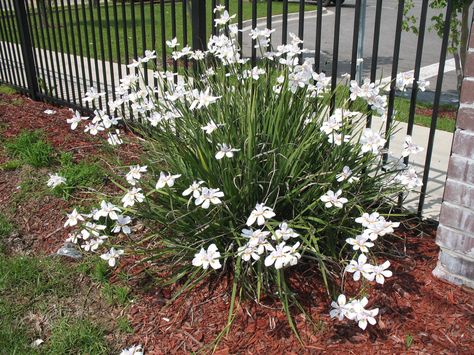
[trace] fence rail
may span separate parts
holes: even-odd
[[[185,71],[189,69],[188,61],[174,61],[165,41],[176,37],[183,46],[190,44],[193,49],[205,49],[207,36],[214,33],[212,24],[216,15],[212,10],[219,2],[215,0],[118,1],[112,0],[0,0],[0,81],[12,86],[35,99],[39,99],[84,110],[91,108],[80,100],[89,87],[94,87],[107,93],[106,100],[115,99],[115,87],[123,76],[131,72],[126,64],[143,53],[145,49],[155,49],[158,55],[153,66],[162,70]],[[257,63],[258,56],[253,42],[244,31],[258,26],[277,29],[272,36],[272,45],[286,44],[290,33],[294,32],[315,51],[311,56],[316,72],[324,71],[331,76],[331,86],[334,90],[343,71],[348,71],[352,80],[367,75],[372,82],[383,76],[383,70],[390,72],[390,86],[386,124],[388,129],[394,118],[396,98],[395,91],[395,79],[400,69],[400,58],[405,1],[355,0],[353,4],[339,0],[335,0],[335,7],[324,9],[322,0],[306,3],[302,0],[296,3],[287,1],[226,0],[220,3],[235,14],[239,30],[238,38],[243,56],[249,57],[253,63]],[[439,63],[425,159],[421,165],[423,169],[423,185],[415,208],[418,215],[422,215],[429,186],[433,150],[443,84],[453,1],[448,0],[444,14],[445,20],[444,30],[438,56]],[[422,63],[427,24],[428,0],[422,0],[419,13],[418,36],[414,50],[416,54],[410,67],[414,74],[414,82],[404,129],[407,135],[414,134],[417,96],[417,82],[421,77]],[[394,39],[391,54],[381,54],[381,45],[387,46],[382,37],[384,31],[389,31]],[[369,48],[366,64],[362,64],[359,57],[364,48]],[[384,17],[387,3],[394,7],[389,19]],[[353,6],[354,10],[350,21],[342,10]],[[365,17],[368,10],[367,1],[373,10],[370,21]],[[146,80],[154,80],[156,85],[156,78],[146,76]],[[372,117],[368,117],[368,126],[372,125]],[[341,46],[341,32],[344,42]],[[391,148],[388,140],[386,148]]]

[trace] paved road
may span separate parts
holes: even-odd
[[[378,77],[388,77],[391,73],[398,0],[385,0],[383,4],[377,74]],[[341,20],[339,54],[338,71],[339,75],[350,71],[350,65],[352,46],[353,26],[355,11],[355,0],[347,0],[344,4],[341,11]],[[335,7],[328,7],[322,19],[321,71],[331,74],[333,39],[335,16]],[[376,0],[367,0],[366,21],[366,33],[364,43],[364,51],[363,76],[368,77],[370,73],[370,67],[374,28]],[[413,70],[414,66],[418,36],[408,32],[402,32],[399,71]],[[428,66],[439,62],[441,41],[437,34],[432,31],[426,31],[422,61],[422,66]],[[304,37],[304,46],[309,49],[314,50],[316,37],[316,12],[307,12],[305,16]],[[448,102],[456,102],[457,98],[455,70],[451,70],[444,76],[443,91],[443,101]],[[281,43],[282,24],[278,17],[275,17],[273,43]],[[288,32],[298,33],[298,15],[291,15],[288,24]],[[415,6],[411,13],[419,16],[421,9],[421,1],[415,1]],[[436,69],[430,76],[431,87],[434,91],[436,81]],[[431,16],[439,14],[438,10],[428,9],[428,23]],[[249,54],[250,41],[244,41],[245,52]],[[426,94],[422,97],[427,100],[432,99],[432,95]],[[266,26],[263,20],[258,26]],[[247,29],[250,29],[250,23],[247,23]],[[448,59],[453,57],[448,54]]]

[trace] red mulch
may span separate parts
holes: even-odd
[[[438,117],[446,118],[449,119],[454,120],[456,119],[457,111],[455,108],[446,108],[440,107],[438,110]],[[416,114],[431,117],[432,115],[433,110],[431,108],[417,107],[415,111]]]
[[[73,152],[76,159],[80,159],[101,154],[100,147],[103,143],[103,138],[91,136],[82,132],[84,125],[80,126],[73,132],[65,121],[72,116],[73,112],[67,108],[56,107],[46,103],[34,101],[22,95],[4,95],[0,94],[0,120],[2,137],[7,139],[15,136],[24,130],[42,130],[46,133],[48,141],[56,148],[66,151]],[[140,152],[137,144],[129,144],[127,149],[120,157],[126,161],[132,161]],[[47,109],[51,109],[57,112],[53,115],[49,115],[43,112]],[[129,139],[133,137],[128,131],[126,134]]]
[[[54,107],[46,103],[34,101],[26,97],[19,95],[0,95],[4,102],[8,100],[10,104],[4,104],[0,105],[0,122],[5,125],[2,130],[2,136],[7,139],[15,136],[24,130],[42,130],[46,133],[48,141],[56,148],[60,148],[64,151],[73,151],[78,158],[85,157],[98,152],[98,148],[99,140],[85,134],[77,134],[69,129],[66,119],[72,117],[72,112],[67,108],[62,108]],[[47,109],[56,110],[56,114],[50,115],[43,113]]]
[[[397,232],[398,238],[391,236],[391,240],[402,252],[406,246],[406,255],[388,257],[395,275],[382,286],[378,285],[369,291],[370,307],[380,307],[377,326],[370,326],[366,332],[360,331],[355,323],[334,321],[328,317],[330,300],[317,273],[308,272],[301,277],[290,275],[291,283],[299,295],[314,323],[307,320],[299,313],[294,314],[303,345],[298,342],[289,327],[285,316],[277,303],[265,298],[260,305],[250,301],[239,302],[236,315],[228,335],[223,337],[217,347],[217,354],[348,354],[438,353],[447,354],[474,354],[474,291],[451,285],[432,276],[439,250],[434,241],[435,229],[425,226],[422,233],[415,228]],[[230,280],[213,278],[202,283],[189,294],[181,296],[173,304],[166,304],[172,294],[171,290],[154,287],[129,258],[116,271],[124,270],[132,275],[135,297],[134,303],[127,311],[135,332],[129,336],[128,344],[141,343],[148,354],[182,354],[198,351],[211,352],[213,342],[226,325],[230,299]],[[99,153],[96,140],[84,134],[71,132],[64,120],[71,115],[68,110],[33,101],[17,95],[6,97],[2,95],[0,100],[22,100],[20,105],[0,104],[0,122],[3,136],[10,137],[25,129],[43,129],[52,143],[63,150],[72,150],[79,158]],[[65,233],[60,227],[70,203],[48,196],[46,200],[33,202],[34,206],[26,206],[15,218],[20,237],[32,241],[25,246],[44,253],[52,252],[64,241]],[[0,171],[0,207],[8,203],[15,192],[20,178],[13,172]],[[58,113],[50,117],[42,112],[49,107]],[[411,347],[407,350],[406,337],[413,337]],[[139,152],[133,148],[129,156],[135,157]]]
[[[406,242],[407,254],[402,258],[390,258],[394,275],[386,281],[385,286],[377,286],[369,292],[370,307],[380,307],[379,323],[362,332],[354,322],[331,320],[328,314],[330,301],[326,293],[322,282],[317,275],[309,274],[301,281],[293,282],[302,302],[313,319],[313,325],[301,314],[293,314],[304,345],[299,343],[289,327],[285,316],[278,304],[264,300],[262,306],[250,301],[239,303],[237,314],[229,333],[218,345],[218,354],[248,354],[355,353],[386,354],[407,352],[405,341],[409,335],[413,338],[409,353],[456,353],[463,354],[474,353],[474,291],[448,284],[432,276],[439,250],[434,242],[435,230],[426,226],[427,232],[419,234],[412,231],[398,233],[403,239],[392,238],[401,251]],[[167,308],[165,304],[171,294],[168,290],[156,289],[140,296],[129,312],[129,317],[136,331],[130,342],[143,343],[149,354],[187,353],[201,349],[212,342],[226,325],[230,299],[230,287],[224,278],[203,283],[190,294],[181,297]],[[205,352],[213,348],[206,347]]]

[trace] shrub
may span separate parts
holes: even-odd
[[[385,114],[386,98],[377,84],[350,82],[350,97],[329,92],[330,80],[322,74],[314,73],[308,60],[301,64],[298,58],[305,52],[297,36],[292,36],[292,43],[266,53],[270,30],[253,30],[251,34],[261,51],[262,59],[253,67],[240,57],[237,49],[235,26],[227,24],[228,15],[224,11],[219,18],[219,35],[211,38],[206,53],[184,49],[172,52],[175,60],[185,56],[195,59],[199,68],[188,77],[177,78],[171,73],[155,73],[160,79],[157,93],[142,83],[141,76],[133,74],[123,79],[118,91],[125,94],[110,106],[113,112],[124,103],[131,105],[133,119],[126,122],[132,129],[141,134],[148,152],[148,159],[133,167],[116,183],[124,189],[121,208],[103,201],[99,209],[83,216],[75,211],[68,215],[66,227],[79,224],[82,230],[68,238],[81,244],[84,249],[95,251],[104,243],[113,247],[101,256],[113,267],[124,252],[144,255],[143,260],[171,272],[164,283],[184,282],[181,291],[188,290],[216,269],[233,274],[233,282],[229,321],[233,318],[235,298],[239,295],[258,300],[264,295],[280,298],[291,326],[296,331],[290,312],[290,304],[301,307],[288,282],[288,274],[297,263],[299,273],[318,266],[326,286],[333,280],[332,275],[350,271],[356,280],[383,282],[390,275],[389,264],[374,265],[374,240],[391,232],[398,224],[387,219],[395,205],[392,201],[408,187],[420,186],[415,171],[402,167],[399,160],[385,162],[381,155],[390,131],[384,135],[365,128],[367,112],[351,112],[351,104],[356,98],[363,99],[370,105],[373,114]],[[374,322],[378,309],[366,310],[367,299],[339,295],[331,316],[356,320],[362,329]],[[144,238],[128,239],[122,250],[107,236],[118,233],[130,234],[130,220],[127,213],[149,224],[151,232]],[[94,133],[114,126],[109,116],[99,111],[85,130]],[[154,52],[147,51],[144,56],[130,65],[133,69],[154,58]],[[93,102],[103,95],[91,89],[84,100]],[[109,144],[122,143],[119,133],[108,133]],[[421,150],[408,139],[403,154]],[[342,84],[337,91],[348,90]],[[168,43],[174,49],[176,40]]]
[[[7,152],[11,157],[19,159],[24,163],[37,168],[49,166],[52,162],[52,157],[53,149],[51,145],[43,139],[43,135],[41,131],[24,131],[16,137],[6,142],[5,146]]]

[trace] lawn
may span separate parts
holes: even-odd
[[[449,104],[440,104],[436,128],[439,130],[450,132],[454,132],[456,123],[455,118],[455,114],[453,115],[457,110],[457,106]],[[415,124],[426,127],[431,127],[431,116],[432,104],[424,102],[417,102],[414,120]],[[409,111],[410,107],[410,100],[405,98],[397,97],[395,101],[394,109],[397,113],[396,120],[403,122],[408,122]]]
[[[456,123],[455,119],[458,106],[450,104],[441,104],[439,107],[436,129],[449,132],[454,132]],[[414,123],[416,125],[427,127],[431,127],[431,117],[433,105],[429,102],[425,102],[417,101],[415,110]],[[410,109],[410,99],[396,96],[394,103],[394,116],[396,121],[404,122],[408,122],[408,120]],[[366,105],[362,100],[358,99],[353,103],[352,110],[363,112],[366,110]],[[341,93],[341,98],[347,97],[349,91],[345,90]],[[338,101],[339,99],[339,93],[338,95]]]
[[[145,49],[155,49],[160,56],[162,52],[161,4],[157,3],[152,6],[146,2],[143,12],[138,2],[134,5],[128,3],[124,5],[121,3],[115,8],[110,0],[100,7],[89,6],[67,7],[50,8],[46,17],[40,15],[37,9],[30,9],[30,20],[33,30],[33,39],[35,46],[83,56],[89,55],[96,58],[116,61],[120,58],[121,63],[126,63],[138,55],[142,55]],[[164,6],[165,29],[164,34],[165,39],[177,37],[180,43],[184,43],[183,24],[187,22],[187,43],[191,43],[191,18],[189,8],[184,15],[182,3],[176,2],[174,10],[171,3],[167,2]],[[252,3],[244,0],[243,5],[243,21],[252,19]],[[267,1],[259,1],[257,7],[257,18],[264,17],[267,13]],[[207,36],[211,31],[211,1],[207,0]],[[283,2],[272,2],[272,15],[282,14]],[[299,3],[288,3],[288,12],[293,13],[299,11]],[[238,7],[238,1],[232,0],[230,4],[230,14],[236,14]],[[305,11],[315,10],[315,5],[305,5]],[[155,32],[155,41],[151,40]]]
[[[119,323],[111,318],[106,319],[104,315],[106,309],[113,313],[113,305],[102,297],[98,282],[91,279],[85,272],[87,268],[64,262],[58,258],[27,256],[7,256],[2,253],[0,257],[0,316],[2,320],[0,324],[0,345],[4,354],[61,354],[72,353],[109,354],[112,347],[106,340],[106,335],[115,332],[119,333],[127,330],[119,330]],[[35,341],[45,341],[37,348],[30,346]],[[101,319],[96,318],[99,311],[104,312]],[[0,219],[0,229],[3,223]]]

